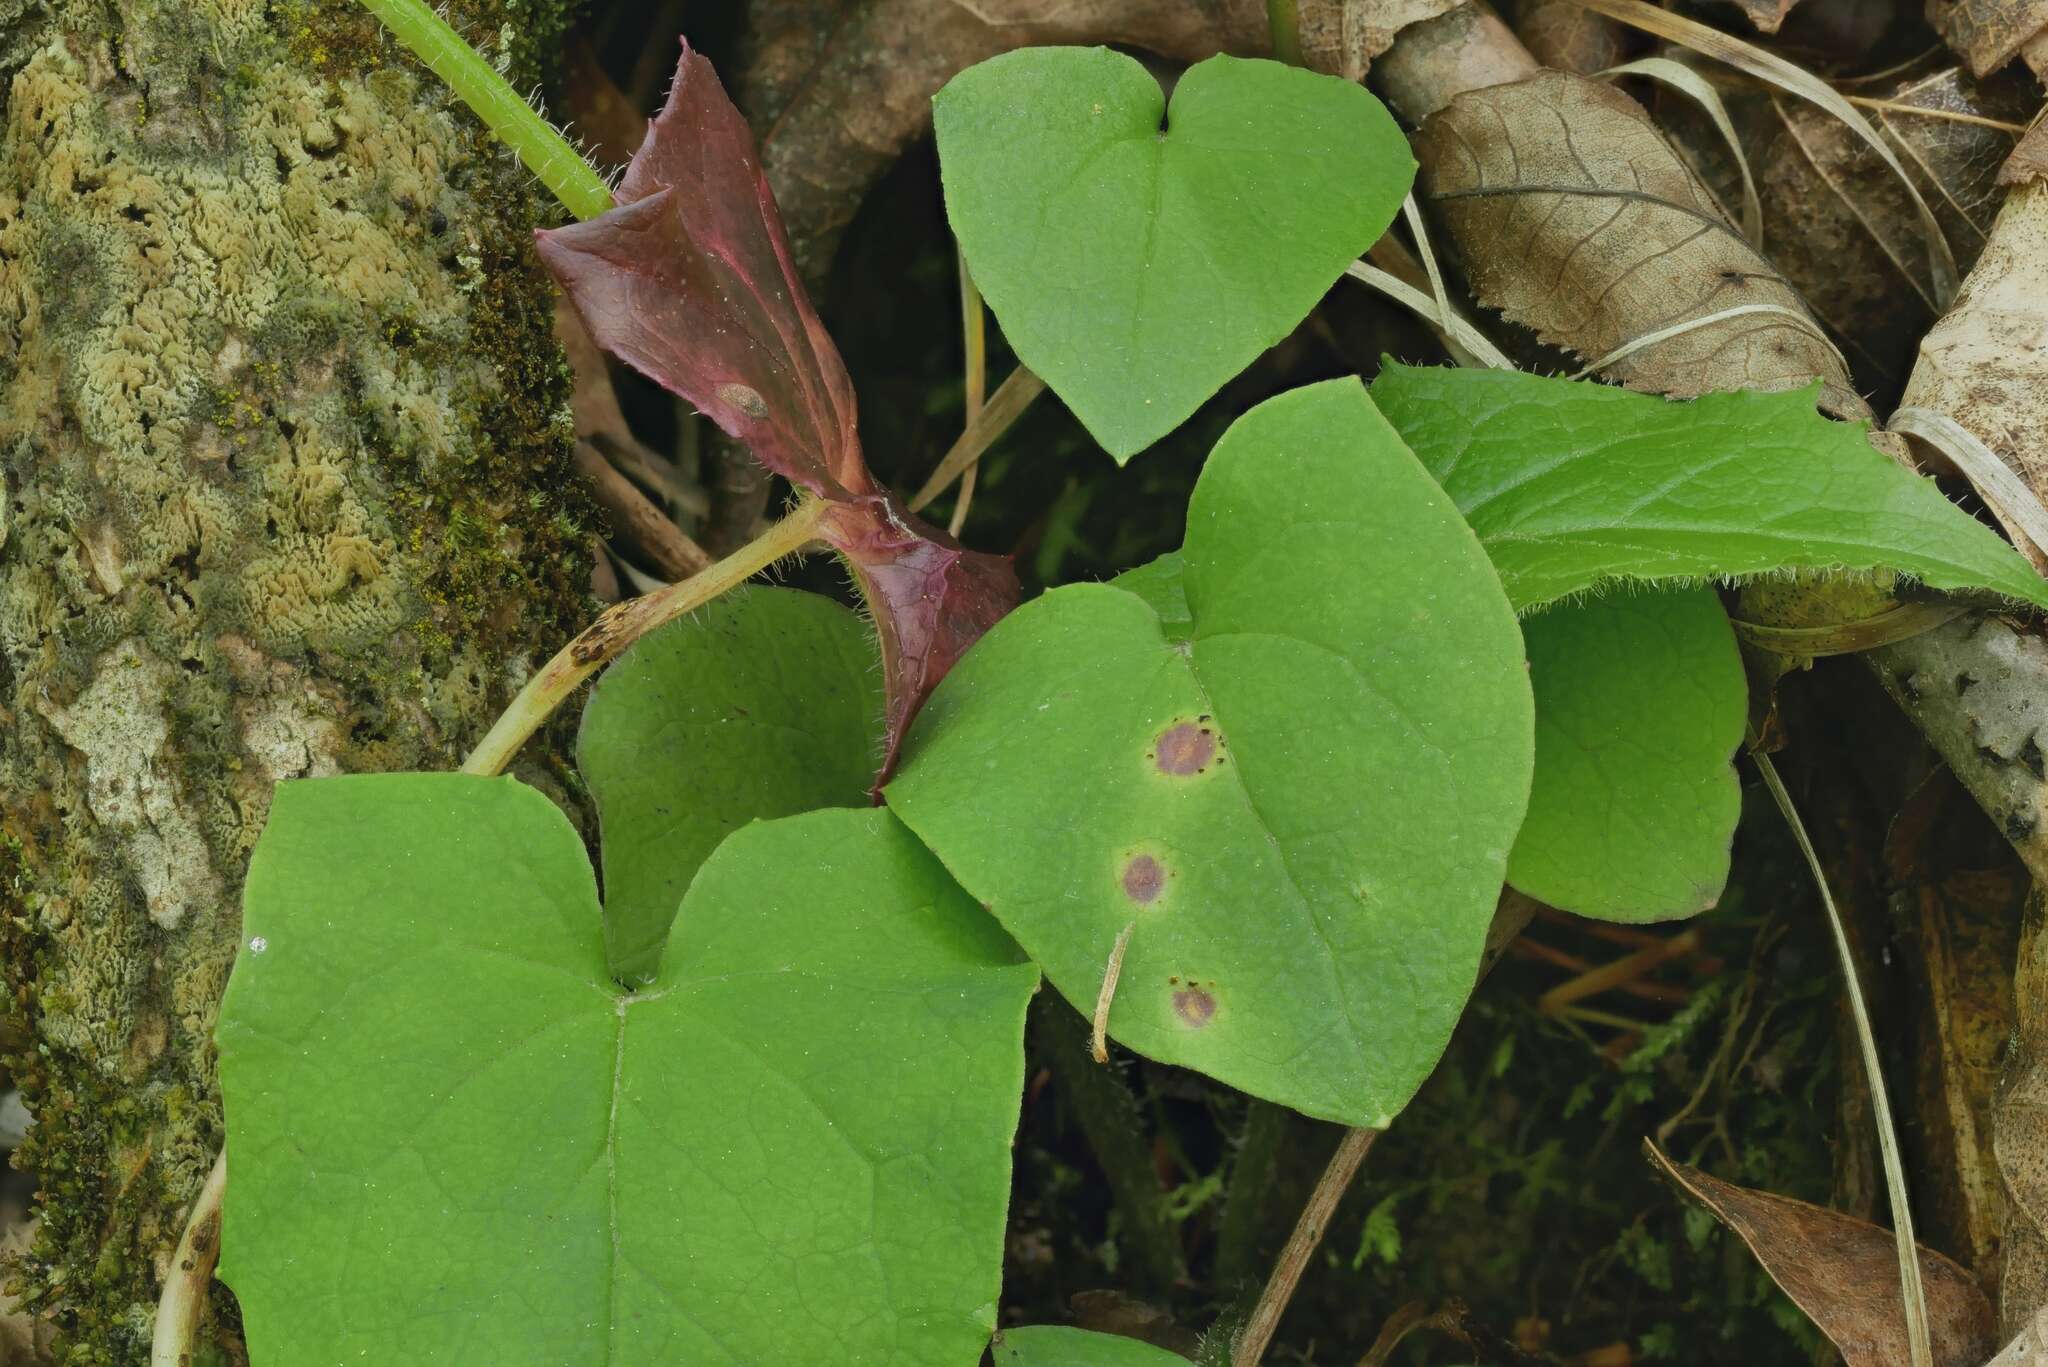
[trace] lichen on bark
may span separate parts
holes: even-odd
[[[348,4],[62,0],[48,7],[0,8],[0,601],[0,965],[24,1050],[7,1064],[37,1116],[23,1159],[43,1182],[38,1242],[13,1276],[62,1333],[67,1362],[142,1362],[161,1268],[220,1137],[210,1028],[238,937],[240,874],[277,780],[352,770],[450,766],[542,653],[585,616],[584,497],[571,469],[565,374],[549,330],[549,292],[527,245],[540,205],[524,172],[360,11]],[[558,0],[479,0],[457,11],[472,39],[529,83],[560,28]]]

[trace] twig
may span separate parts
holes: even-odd
[[[1131,922],[1119,933],[1108,959],[1093,1016],[1091,1040],[1091,1055],[1097,1064],[1106,1064],[1109,1060],[1107,1045],[1107,1031],[1108,1019],[1126,951],[1137,922]]]
[[[150,1367],[191,1367],[196,1330],[219,1255],[222,1203],[226,1179],[226,1154],[223,1146],[194,1201],[160,1295],[152,1337]]]
[[[1839,956],[1870,1089],[1880,1151],[1886,1176],[1901,1278],[1903,1307],[1913,1367],[1932,1367],[1933,1360],[1927,1320],[1926,1301],[1905,1178],[1891,1110],[1867,1008],[1846,932],[1814,846],[1768,754],[1753,746],[1751,756],[1786,821],[1815,880]]]
[[[576,467],[589,481],[595,499],[609,517],[613,535],[667,581],[677,581],[705,571],[714,563],[712,556],[687,535],[602,454],[594,441],[578,440],[575,450]]]
[[[1311,1195],[1237,1343],[1232,1359],[1232,1367],[1257,1367],[1313,1253],[1319,1245],[1341,1199],[1380,1131],[1369,1128],[1348,1129]]]
[[[491,776],[501,772],[517,751],[580,684],[645,635],[721,595],[808,543],[829,505],[807,495],[781,522],[700,574],[610,608],[553,657],[525,685],[462,766],[463,773]]]

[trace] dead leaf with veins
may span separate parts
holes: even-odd
[[[1772,1279],[1836,1346],[1846,1367],[1896,1367],[1910,1360],[1905,1315],[1901,1300],[1898,1250],[1891,1231],[1833,1210],[1725,1182],[1667,1157],[1647,1140],[1644,1151],[1660,1173],[1742,1239]],[[1935,1367],[1978,1367],[1996,1348],[1991,1305],[1968,1273],[1951,1260],[1921,1246],[1919,1256],[1927,1300],[1928,1326]]]
[[[1825,409],[1854,417],[1866,413],[1839,356],[1787,280],[1742,237],[1712,194],[1677,155],[1634,101],[1600,82],[1547,70],[1525,80],[1465,92],[1427,119],[1417,140],[1423,191],[1458,246],[1478,297],[1546,340],[1595,363],[1632,344],[1638,347],[1598,368],[1629,387],[1681,397],[1742,388],[1786,388],[1821,379]]]

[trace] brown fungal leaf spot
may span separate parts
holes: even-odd
[[[719,401],[737,410],[748,418],[757,421],[765,420],[769,415],[769,408],[762,394],[750,386],[737,383],[725,383],[717,386],[715,393]]]
[[[1148,905],[1158,900],[1164,890],[1167,876],[1164,867],[1151,854],[1138,854],[1124,865],[1120,880],[1123,892],[1131,900],[1142,905]]]
[[[1176,722],[1158,734],[1152,748],[1152,758],[1159,773],[1176,777],[1188,777],[1204,773],[1217,758],[1220,744],[1217,732],[1206,716],[1196,720]]]
[[[1173,1009],[1180,1020],[1192,1030],[1207,1027],[1217,1011],[1217,1001],[1213,994],[1190,981],[1188,985],[1172,993]]]

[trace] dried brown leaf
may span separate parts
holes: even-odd
[[[2008,62],[2048,27],[2048,0],[1928,0],[1928,18],[1951,49],[1964,59],[1973,73],[1981,77]]]
[[[1768,116],[1776,128],[1760,152],[1766,221],[1772,226],[1771,255],[1813,308],[1869,365],[1869,377],[1894,390],[1911,366],[1914,346],[1937,312],[1918,214],[1893,171],[1839,121],[1808,105],[1773,97]],[[2028,96],[2018,80],[1973,81],[1958,68],[1926,76],[1865,103],[1868,114],[1929,203],[1963,270],[1970,267],[1983,247],[2001,197],[1995,178],[2014,141],[2006,122],[2024,113]]]
[[[1786,311],[1729,317],[1627,353],[1607,373],[1633,388],[1679,396],[1742,388],[1782,389],[1821,379],[1829,411],[1859,416],[1864,410],[1833,347],[1784,278],[1741,237],[1706,188],[1665,142],[1637,104],[1603,84],[1564,73],[1543,72],[1527,80],[1464,93],[1427,121],[1417,139],[1423,186],[1459,247],[1478,297],[1551,343],[1594,360],[1646,334],[1745,304],[1770,304]]]
[[[1820,1206],[1730,1184],[1667,1157],[1646,1140],[1645,1152],[1662,1173],[1742,1239],[1771,1277],[1841,1352],[1846,1367],[1891,1367],[1909,1360],[1906,1326],[1900,1295],[1900,1263],[1891,1231]],[[1991,1305],[1968,1273],[1949,1259],[1922,1246],[1919,1250],[1935,1367],[1978,1367],[1996,1346]]]
[[[1571,0],[1527,0],[1517,8],[1514,29],[1534,57],[1546,67],[1589,76],[1627,60],[1630,32],[1609,18],[1591,13]]]
[[[1736,5],[1758,30],[1768,33],[1776,33],[1788,14],[1800,0],[1735,0]]]
[[[2037,183],[2048,179],[2048,119],[2037,118],[2021,138],[1997,176],[1997,184],[2007,186]]]
[[[2037,497],[2048,495],[2048,184],[2036,183],[2013,189],[1998,215],[1984,250],[1950,310],[1925,336],[1901,406],[1931,410],[1953,420],[2002,459]]]

